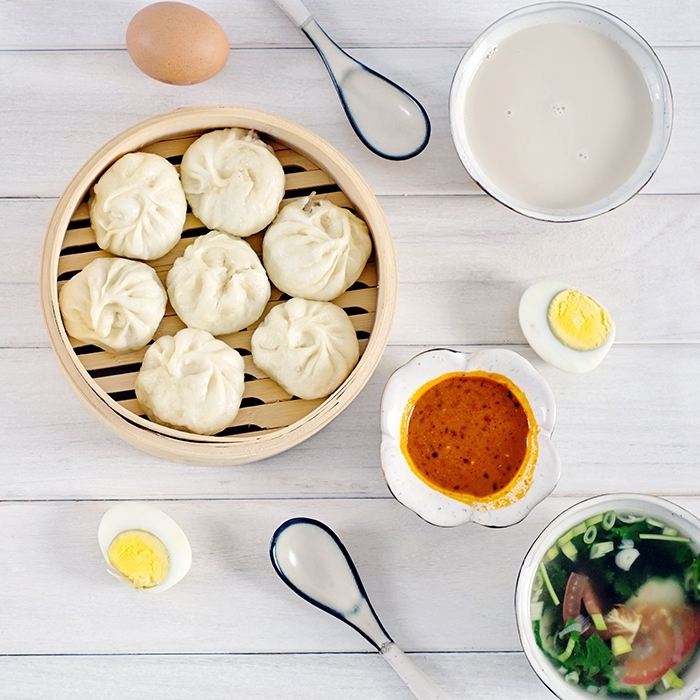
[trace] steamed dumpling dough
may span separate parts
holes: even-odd
[[[283,208],[266,232],[263,242],[263,261],[270,279],[277,288],[290,295],[314,300],[329,301],[339,296],[358,279],[371,253],[372,245],[366,224],[351,212],[323,199],[317,199],[313,195],[290,202]]]
[[[285,192],[285,174],[272,148],[263,142],[254,131],[240,128],[231,128],[206,133],[192,143],[183,156],[180,172],[185,193],[194,214],[208,228],[227,232],[238,236],[245,237],[260,231],[274,219]]]
[[[244,361],[237,351],[205,331],[187,328],[180,331],[174,336],[162,336],[148,348],[135,382],[136,397],[150,419],[164,425],[204,435],[214,435],[231,424],[238,412],[244,388]]]
[[[348,376],[359,359],[359,346],[353,325],[344,310],[330,302],[312,301],[300,298],[293,298],[282,304],[274,306],[253,334],[251,341],[252,354],[255,365],[265,372],[289,393],[303,399],[313,399],[326,396],[336,389]]]
[[[66,330],[68,334],[85,343],[93,344],[113,353],[124,353],[142,348],[151,340],[164,314],[167,298],[165,290],[153,269],[145,263],[112,257],[95,259],[80,272],[65,283],[59,292],[59,304]]]
[[[149,260],[160,258],[173,248],[180,238],[185,221],[187,204],[177,171],[173,165],[164,158],[154,154],[138,152],[127,154],[114,163],[100,178],[95,185],[89,204],[90,217],[97,243],[101,248],[120,256]]]
[[[198,239],[186,249],[183,256],[175,260],[167,276],[167,290],[172,305],[178,315],[188,327],[205,330],[216,336],[239,331],[260,318],[270,297],[270,284],[259,258],[247,242],[224,232],[212,231]]]

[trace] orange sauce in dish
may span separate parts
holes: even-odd
[[[536,460],[536,441],[537,425],[524,393],[509,379],[499,374],[477,371],[448,373],[424,385],[411,398],[404,414],[401,433],[401,449],[413,471],[430,486],[456,499],[466,501],[494,499],[510,488]]]

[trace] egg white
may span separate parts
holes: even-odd
[[[190,569],[192,558],[191,548],[188,540],[181,528],[168,516],[157,508],[144,503],[124,502],[108,510],[102,518],[98,530],[98,542],[105,559],[109,565],[108,549],[116,536],[128,530],[142,530],[150,533],[159,539],[167,549],[170,559],[170,569],[164,581],[159,585],[139,590],[147,592],[163,592],[181,580]],[[122,574],[116,572],[110,564],[110,571],[131,584]]]
[[[561,291],[574,288],[564,283],[555,281],[545,281],[533,285],[527,289],[521,298],[519,306],[519,320],[522,331],[533,350],[547,363],[561,370],[573,373],[585,373],[597,367],[611,348],[615,338],[615,324],[611,321],[610,331],[604,343],[596,349],[587,351],[578,351],[564,345],[551,331],[547,317],[547,313],[550,302]]]

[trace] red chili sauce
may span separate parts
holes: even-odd
[[[464,373],[449,375],[431,386],[416,399],[405,428],[405,447],[416,471],[429,483],[445,491],[482,498],[494,495],[506,487],[514,479],[527,456],[529,424],[527,413],[521,402],[506,384],[484,376]]]

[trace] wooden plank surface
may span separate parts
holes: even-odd
[[[374,651],[361,654],[209,655],[152,655],[0,657],[0,672],[3,676],[3,689],[13,698],[49,697],[55,700],[123,700],[125,687],[136,696],[173,700],[190,700],[194,697],[212,700],[229,700],[233,698],[260,700],[283,697],[287,700],[326,700],[331,697],[341,700],[376,697],[385,700],[410,700],[413,696],[389,667]],[[440,680],[441,686],[454,697],[477,697],[484,700],[502,700],[505,696],[522,700],[540,700],[553,697],[535,678],[522,652],[488,654],[470,653],[410,654],[421,669]],[[46,695],[46,678],[51,678],[50,695]],[[503,679],[494,685],[494,676]]]
[[[526,219],[508,210],[487,197],[380,197],[395,243],[399,268],[399,300],[390,342],[400,344],[477,344],[524,343],[517,320],[517,304],[528,285],[546,278],[559,278],[592,294],[609,308],[617,325],[617,343],[697,342],[700,338],[700,280],[698,276],[700,208],[700,197],[643,195],[601,218],[560,226]],[[7,302],[0,306],[0,334],[6,347],[47,346],[48,342],[38,307],[38,264],[46,224],[54,204],[54,200],[12,199],[0,201],[6,247],[0,262],[0,290]]]
[[[392,499],[332,499],[243,501],[222,499],[161,502],[159,506],[176,520],[188,537],[193,551],[192,569],[176,587],[157,595],[139,592],[109,575],[97,542],[97,526],[110,501],[0,503],[0,525],[6,538],[0,557],[5,608],[24,624],[6,626],[0,641],[0,654],[25,655],[64,654],[261,653],[359,652],[372,650],[369,643],[348,626],[305,602],[282,583],[272,569],[268,553],[269,540],[278,525],[291,517],[306,516],[322,520],[338,533],[353,558],[375,610],[393,639],[406,651],[516,651],[520,650],[512,596],[519,568],[530,545],[549,520],[575,501],[554,497],[542,503],[522,524],[504,529],[468,525],[444,530],[426,523]],[[700,498],[675,499],[694,513],[700,513]]]
[[[523,6],[516,0],[491,0],[487,2],[465,3],[461,0],[435,0],[428,9],[424,3],[409,1],[381,6],[371,0],[354,0],[352,4],[319,0],[306,0],[307,7],[333,38],[343,47],[398,46],[468,45],[490,24],[504,14]],[[124,48],[126,27],[131,16],[147,3],[136,0],[123,0],[118,5],[104,0],[73,0],[69,3],[31,2],[11,0],[4,5],[3,22],[0,26],[0,49]],[[203,0],[196,5],[211,14],[223,26],[233,47],[273,47],[307,46],[307,42],[272,0]],[[619,16],[634,27],[654,45],[697,45],[700,32],[700,20],[694,0],[667,0],[663,3],[640,3],[633,0],[600,0],[596,5]]]
[[[0,350],[0,380],[6,388],[1,399],[0,443],[10,446],[3,477],[3,499],[134,498],[300,498],[327,497],[390,498],[379,467],[379,406],[383,387],[391,372],[426,346],[390,346],[372,378],[355,402],[325,429],[296,448],[264,462],[232,468],[206,468],[167,463],[132,449],[99,425],[71,393],[49,349]],[[557,400],[557,422],[553,439],[564,464],[557,494],[570,496],[592,495],[603,490],[624,491],[641,482],[649,492],[672,495],[700,494],[697,472],[700,437],[694,388],[700,386],[700,348],[693,344],[665,345],[615,345],[603,364],[589,375],[570,375],[543,364],[528,347],[511,346],[534,363],[551,385]],[[475,346],[453,346],[469,351]]]
[[[274,527],[295,514],[320,518],[337,530],[351,551],[376,609],[393,638],[455,698],[542,700],[552,697],[528,665],[519,645],[513,610],[513,588],[522,556],[547,522],[570,504],[595,493],[636,490],[662,494],[700,516],[700,415],[695,404],[700,387],[700,19],[695,0],[656,3],[610,0],[597,4],[629,22],[651,42],[669,74],[676,116],[667,157],[642,194],[610,214],[580,224],[554,225],[527,220],[481,194],[460,164],[450,138],[447,98],[452,77],[462,54],[488,24],[521,5],[516,0],[348,2],[308,1],[308,6],[328,32],[354,55],[408,88],[425,104],[433,123],[433,139],[423,155],[403,163],[386,162],[366,151],[349,127],[323,65],[306,40],[271,0],[205,0],[195,3],[221,21],[233,50],[221,74],[197,87],[156,84],[133,67],[123,40],[128,20],[148,0],[6,1],[0,8],[0,76],[3,167],[0,171],[0,445],[0,594],[4,603],[0,653],[0,697],[15,700],[145,697],[167,700],[193,698],[407,700],[412,694],[358,634],[295,596],[275,577],[266,550]],[[52,354],[39,310],[39,260],[45,227],[61,192],[86,159],[108,139],[142,119],[189,104],[236,104],[265,109],[298,122],[334,145],[357,167],[380,199],[394,236],[399,264],[399,299],[390,344],[371,381],[347,410],[309,441],[268,461],[234,468],[203,468],[170,463],[137,451],[99,425],[72,394]],[[393,370],[422,350],[440,345],[469,351],[487,346],[511,347],[529,359],[551,384],[557,401],[557,423],[553,438],[562,459],[562,478],[553,495],[520,524],[502,531],[470,525],[448,530],[431,527],[391,498],[379,465],[379,408],[383,386]],[[617,324],[617,342],[601,366],[588,375],[570,375],[545,365],[525,343],[517,322],[517,300],[530,283],[556,277],[595,295],[609,308]],[[191,538],[194,567],[181,583],[161,596],[140,595],[109,577],[96,540],[100,516],[117,501],[147,499],[173,516]]]
[[[211,80],[196,86],[174,86],[157,83],[139,72],[124,51],[91,51],[89,62],[84,51],[42,51],[0,52],[0,89],[5,96],[3,110],[10,118],[4,120],[4,167],[0,173],[0,192],[11,197],[58,196],[79,167],[108,139],[143,119],[190,104],[236,104],[270,111],[299,123],[323,137],[350,159],[377,194],[457,194],[478,192],[457,158],[450,136],[447,101],[451,81],[464,50],[450,47],[419,48],[363,49],[355,52],[358,57],[403,85],[425,104],[434,129],[427,149],[415,159],[397,163],[386,162],[366,150],[350,128],[323,64],[312,49],[244,49],[233,53],[225,69]],[[669,151],[645,191],[668,193],[700,193],[700,149],[696,135],[700,130],[697,77],[700,70],[700,46],[658,48],[659,56],[668,73],[673,88],[675,119]],[[45,114],[47,96],[52,99],[51,114]],[[16,85],[16,75],[23,75],[23,86]],[[286,99],[278,99],[282,89]]]

